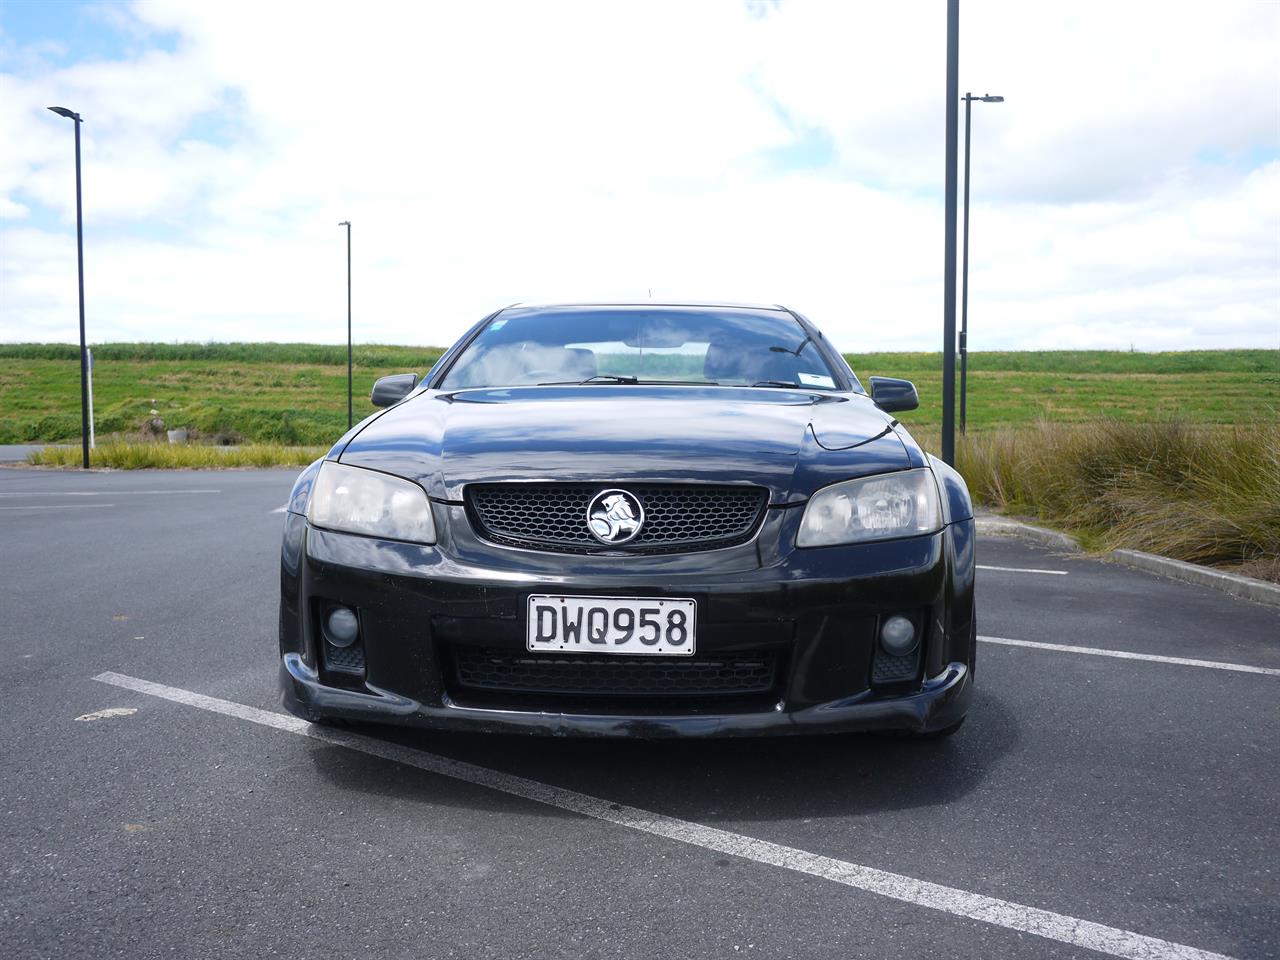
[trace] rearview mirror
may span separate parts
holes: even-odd
[[[379,407],[388,407],[402,400],[412,392],[418,383],[418,377],[416,373],[406,373],[379,378],[374,384],[370,396],[370,400],[373,405]]]
[[[919,407],[919,401],[917,390],[911,381],[901,379],[880,377],[870,377],[871,395],[874,403],[885,412],[911,411]]]

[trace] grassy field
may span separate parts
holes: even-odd
[[[94,425],[99,436],[139,439],[149,433],[148,423],[158,417],[168,428],[194,428],[202,439],[290,445],[328,445],[346,430],[346,347],[302,344],[212,344],[208,345],[106,344],[94,348]],[[0,443],[78,440],[80,433],[78,348],[64,345],[0,345]],[[374,410],[367,397],[373,380],[388,373],[425,372],[440,354],[439,349],[365,346],[355,348],[355,418],[359,420]]]
[[[1280,350],[1233,350],[1168,353],[1133,353],[1113,351],[996,352],[969,355],[968,426],[976,431],[1018,426],[1046,420],[1058,423],[1082,423],[1105,417],[1125,422],[1173,419],[1216,424],[1275,421],[1280,414]],[[941,360],[939,354],[883,354],[847,355],[847,360],[865,384],[869,376],[898,376],[914,381],[921,396],[922,408],[900,417],[924,439],[936,436],[941,420]]]
[[[158,417],[166,427],[194,428],[203,439],[295,445],[329,445],[346,427],[346,347],[310,344],[119,344],[94,347],[95,423],[99,436],[135,439],[147,434],[147,423]],[[976,432],[1047,421],[1079,424],[1102,416],[1128,422],[1170,419],[1219,424],[1275,421],[1280,414],[1280,350],[1235,350],[1173,353],[1073,352],[976,353],[970,360],[969,427]],[[0,443],[77,440],[79,436],[79,372],[76,346],[57,344],[0,344]],[[928,353],[849,355],[851,366],[865,382],[870,375],[901,376],[917,382],[922,408],[902,417],[928,443],[940,425],[940,356]],[[373,411],[366,398],[374,378],[410,370],[423,374],[440,355],[440,349],[374,345],[355,347],[356,419]]]

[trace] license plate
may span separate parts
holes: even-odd
[[[639,598],[533,595],[528,598],[527,650],[563,653],[599,653],[641,655],[685,656],[694,654],[695,645],[696,600],[684,598]]]

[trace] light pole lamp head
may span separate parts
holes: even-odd
[[[978,98],[984,102],[992,102],[990,103],[1004,102],[1004,97],[999,95],[983,95],[982,97]]]
[[[81,122],[81,118],[79,114],[67,108],[58,106],[50,106],[49,110],[65,118],[71,119],[77,122]]]
[[[343,221],[338,223],[339,226],[343,226],[350,227],[351,225],[349,221]]]

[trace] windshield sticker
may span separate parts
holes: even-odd
[[[797,374],[799,380],[802,385],[821,387],[831,389],[835,386],[833,378],[829,376],[801,372]]]
[[[502,318],[496,320],[491,323],[489,329],[493,331],[499,330],[508,323],[506,318]]]

